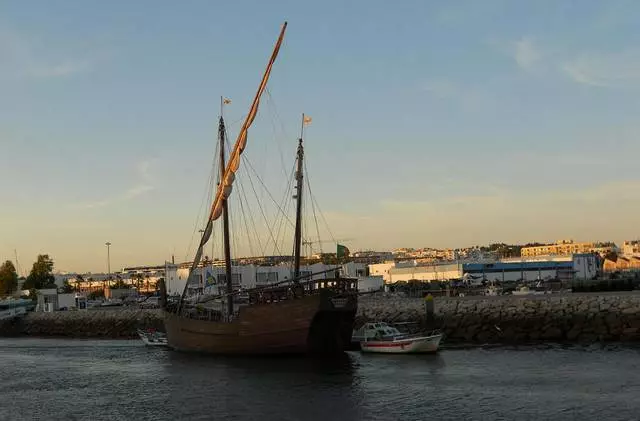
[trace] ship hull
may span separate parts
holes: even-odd
[[[169,347],[176,350],[212,354],[246,355],[333,353],[344,351],[349,342],[357,307],[357,296],[349,296],[336,305],[337,300],[328,294],[318,294],[274,303],[256,304],[241,308],[237,319],[231,322],[220,322],[194,319],[167,312],[165,314],[165,325]]]

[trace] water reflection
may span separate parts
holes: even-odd
[[[270,419],[297,420],[326,419],[326,413],[310,410],[320,402],[326,402],[327,409],[340,408],[332,419],[361,419],[362,412],[358,404],[362,399],[358,384],[354,375],[358,363],[347,352],[331,358],[226,357],[189,354],[169,351],[164,369],[165,373],[162,390],[167,394],[172,406],[180,405],[170,394],[170,390],[180,390],[182,398],[193,399],[192,404],[198,406],[201,413],[237,413],[262,414]],[[183,414],[192,417],[196,414]]]
[[[296,356],[278,357],[274,356],[264,357],[242,356],[219,356],[185,353],[163,349],[167,354],[171,366],[189,370],[195,366],[199,369],[218,369],[222,367],[241,370],[250,370],[263,374],[284,373],[327,374],[338,373],[345,376],[352,376],[358,362],[348,352],[328,357],[314,357]]]

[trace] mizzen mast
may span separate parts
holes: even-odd
[[[310,123],[311,118],[302,114],[301,131],[297,152],[296,187],[296,217],[294,243],[294,272],[293,279],[297,282],[300,276],[301,251],[302,237],[302,210],[303,188],[303,163],[304,155],[303,142],[304,128],[306,124]]]

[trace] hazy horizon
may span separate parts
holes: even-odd
[[[322,211],[320,239],[341,241],[353,251],[414,247],[455,248],[499,242],[519,244],[560,240],[620,242],[638,238],[640,203],[637,158],[640,154],[640,32],[635,21],[640,5],[629,1],[508,2],[503,0],[443,2],[408,1],[393,5],[380,1],[311,3],[239,1],[233,3],[138,1],[133,3],[62,0],[49,3],[6,2],[0,5],[0,144],[5,159],[0,167],[0,186],[6,198],[0,206],[0,260],[13,260],[16,249],[22,270],[27,273],[38,253],[48,253],[59,271],[104,272],[107,265],[105,241],[111,242],[111,268],[160,264],[174,256],[179,261],[191,259],[208,196],[207,185],[215,152],[220,96],[233,99],[224,112],[232,141],[253,96],[283,20],[290,25],[250,137],[238,177],[244,181],[234,189],[234,256],[273,252],[268,237],[291,238],[290,226],[275,235],[264,227],[263,216],[255,207],[255,242],[243,241],[245,211],[237,202],[246,194],[274,209],[269,197],[246,180],[255,172],[277,200],[286,197],[286,179],[293,162],[302,112],[314,118],[304,137],[312,192]],[[315,237],[315,219],[307,216],[306,237]],[[277,249],[290,255],[290,239]],[[335,251],[329,241],[322,249]]]

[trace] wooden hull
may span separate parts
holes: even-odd
[[[256,304],[241,308],[237,319],[231,322],[220,322],[187,318],[173,313],[165,312],[165,326],[169,346],[175,350],[217,354],[251,355],[270,354],[293,354],[342,352],[349,343],[357,306],[357,296],[352,296],[336,307],[328,294],[317,294],[275,303]]]

